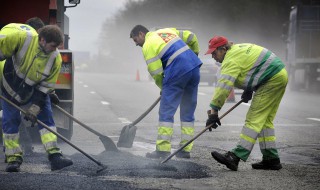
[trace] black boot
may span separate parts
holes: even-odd
[[[274,158],[276,159],[264,160],[263,160],[260,162],[252,164],[252,168],[255,169],[272,170],[279,170],[283,167],[282,166],[280,162],[280,159],[278,158]]]
[[[231,152],[227,152],[227,153],[223,155],[215,151],[214,150],[211,154],[215,160],[216,160],[220,163],[226,165],[227,167],[228,168],[234,171],[237,171],[240,158],[238,158],[235,154]]]
[[[19,157],[14,161],[9,162],[7,166],[5,171],[8,172],[20,172],[20,166],[22,163],[22,158]]]
[[[149,153],[146,154],[147,159],[148,158],[153,158],[157,159],[161,158],[165,158],[170,155],[170,152],[164,151],[154,151],[150,153]]]
[[[53,154],[49,154],[49,160],[51,164],[51,171],[58,170],[59,170],[68,166],[72,165],[73,163],[71,159],[65,157],[60,153],[55,153]]]
[[[178,152],[175,156],[178,158],[184,158],[188,159],[192,156],[190,156],[190,152],[182,151]]]

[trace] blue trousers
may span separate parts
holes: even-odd
[[[19,126],[21,122],[21,118],[20,111],[5,101],[1,99],[2,106],[3,112],[2,121],[3,133],[8,134],[13,134],[18,133],[19,129]],[[45,105],[41,110],[41,111],[37,117],[38,119],[44,123],[49,126],[55,126],[55,124],[53,118],[53,113],[51,108],[51,104],[49,96],[47,95],[45,103]],[[38,126],[40,131],[44,127],[40,125],[39,125]],[[22,107],[27,107],[31,105],[31,103],[30,103]]]
[[[164,79],[163,81],[162,92],[159,111],[159,122],[169,122],[174,123],[174,115],[179,105],[180,105],[180,118],[181,122],[194,122],[194,114],[196,107],[197,103],[197,99],[198,87],[200,81],[200,77],[199,66],[184,75],[178,78],[172,77],[168,80]]]

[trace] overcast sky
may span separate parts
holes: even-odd
[[[68,8],[65,13],[69,18],[70,25],[69,32],[70,39],[69,44],[69,49],[76,51],[90,51],[91,55],[96,54],[97,50],[96,44],[97,44],[99,34],[101,30],[103,22],[108,18],[113,16],[119,9],[123,8],[125,0],[81,0],[80,4],[73,8]],[[68,0],[65,0],[65,4],[68,5]]]

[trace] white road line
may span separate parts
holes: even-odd
[[[84,82],[80,81],[79,80],[79,84],[82,84]]]
[[[127,124],[127,123],[131,123],[128,119],[124,118],[118,118],[121,122]]]
[[[92,94],[95,94],[95,92],[93,91],[89,92]]]
[[[151,143],[143,142],[133,142],[133,147],[141,148],[149,150],[153,150],[151,151],[155,150],[156,145]],[[177,149],[172,148],[171,151],[172,153],[176,151]]]
[[[105,105],[109,105],[110,103],[105,101],[101,101],[102,104]]]
[[[320,121],[320,119],[318,118],[307,118],[307,119],[316,121]]]
[[[206,93],[198,92],[198,95],[208,95]]]
[[[135,147],[142,148],[149,150],[155,150],[155,146],[156,148],[155,144],[148,143],[142,142],[133,142],[133,146]]]
[[[83,85],[83,87],[87,88],[89,86],[87,85]]]

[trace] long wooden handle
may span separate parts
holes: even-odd
[[[201,135],[210,128],[211,128],[213,124],[209,124],[211,125],[206,126],[206,128],[205,128],[199,133],[194,137],[182,146],[170,155],[164,160],[160,163],[162,164],[166,162],[170,159],[176,154],[181,151],[181,150],[187,146]],[[233,106],[227,111],[224,114],[219,117],[220,120],[234,109],[243,102],[243,99],[240,100],[240,101]]]
[[[135,125],[141,121],[153,108],[157,105],[161,98],[161,96],[159,96],[157,100],[146,110],[143,114],[130,124],[131,125]]]
[[[49,131],[51,132],[67,143],[74,148],[83,154],[98,165],[104,167],[105,167],[102,163],[95,159],[91,156],[76,146],[67,139],[60,134],[55,131],[48,126],[44,123],[37,119],[37,123],[41,125]],[[21,108],[6,98],[1,95],[0,94],[0,98],[7,102],[8,103],[13,106],[17,109],[24,114],[26,114],[26,111]]]

